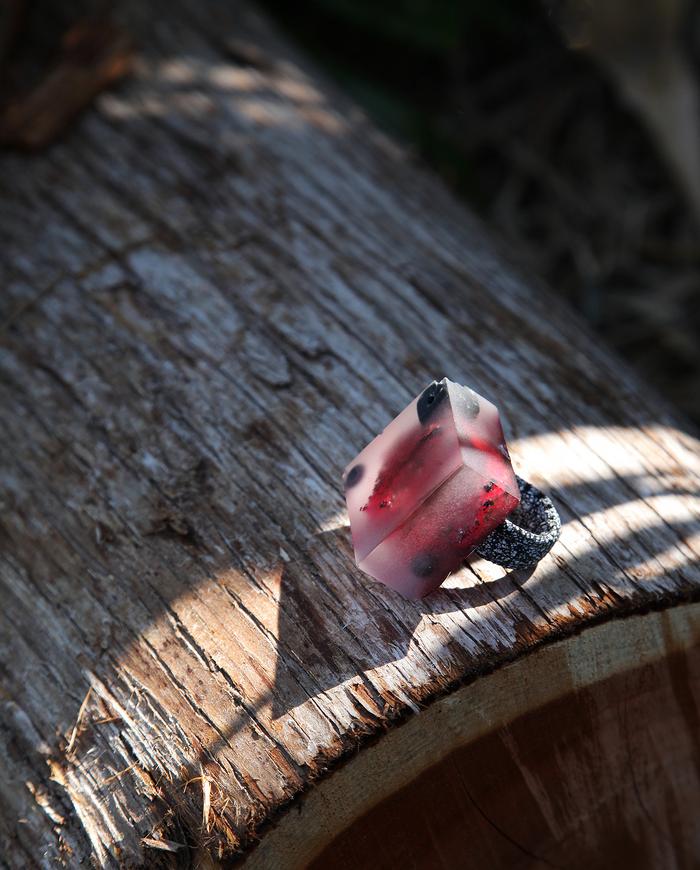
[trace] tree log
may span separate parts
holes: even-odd
[[[2,287],[0,327],[0,596],[0,854],[5,866],[212,866],[242,856],[250,867],[581,866],[690,867],[700,861],[700,459],[693,431],[593,336],[554,295],[528,278],[442,185],[374,127],[246,5],[182,1],[142,5],[132,0],[121,12],[140,49],[133,78],[100,101],[61,142],[40,156],[5,155],[0,162]],[[361,574],[354,566],[340,477],[344,465],[431,379],[445,375],[473,386],[500,405],[517,471],[552,493],[564,523],[561,541],[534,572],[508,572],[474,560],[423,602],[409,602]]]

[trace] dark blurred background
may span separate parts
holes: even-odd
[[[486,220],[526,269],[541,275],[654,385],[700,423],[700,155],[697,106],[692,90],[700,84],[700,3],[677,0],[606,0],[606,4],[592,0],[381,0],[306,0],[292,5],[282,0],[264,0],[269,14],[385,129],[402,139]]]

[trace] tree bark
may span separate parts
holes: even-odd
[[[699,445],[688,426],[599,343],[560,301],[521,272],[442,186],[333,90],[248,5],[177,3],[134,3],[122,14],[140,49],[133,78],[100,101],[60,143],[40,156],[4,155],[0,163],[2,291],[0,329],[0,596],[0,758],[0,853],[6,866],[184,866],[245,856],[251,867],[336,866],[511,866],[605,866],[623,856],[640,866],[691,866],[700,856],[700,609]],[[473,386],[502,408],[516,471],[551,492],[565,522],[560,543],[533,573],[507,572],[473,561],[423,602],[409,602],[365,577],[354,566],[340,477],[343,467],[430,379],[445,375]]]

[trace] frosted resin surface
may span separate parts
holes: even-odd
[[[452,573],[486,535],[501,522],[519,503],[519,492],[506,447],[497,408],[467,387],[445,380],[431,384],[396,417],[345,469],[344,478],[356,561],[362,570],[411,598],[422,598]]]

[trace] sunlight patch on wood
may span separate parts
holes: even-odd
[[[700,442],[688,435],[680,439],[678,429],[659,425],[638,428],[614,426],[597,427],[578,425],[564,431],[556,431],[510,440],[509,447],[515,468],[521,473],[526,472],[544,486],[560,487],[582,482],[594,483],[603,477],[640,475],[640,484],[651,492],[658,491],[660,473],[685,475],[691,469],[700,469]],[[649,437],[659,442],[659,449],[653,454],[653,463],[649,458]],[[666,450],[663,443],[668,440],[673,446],[673,452]],[[579,458],[585,449],[585,461]]]

